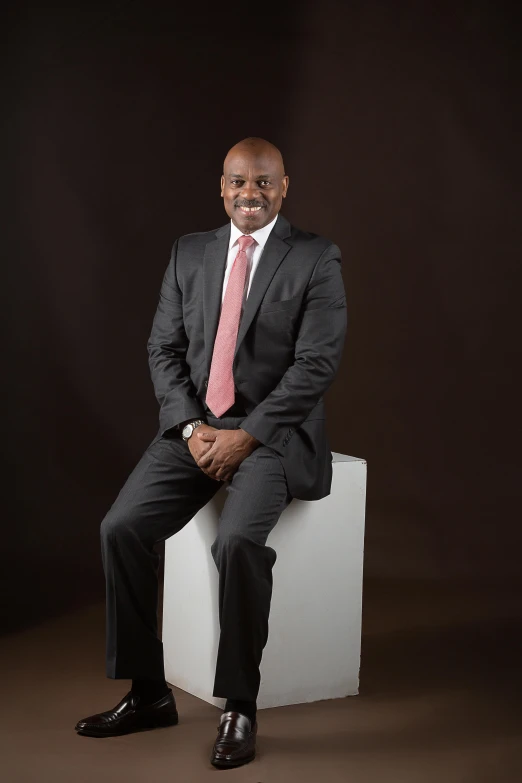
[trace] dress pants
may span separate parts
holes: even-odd
[[[274,450],[263,445],[254,450],[240,465],[230,481],[224,482],[210,478],[199,468],[179,433],[167,433],[149,446],[128,478],[101,524],[102,559],[106,578],[107,628],[106,672],[109,678],[164,678],[163,646],[158,637],[157,621],[159,556],[153,547],[182,529],[225,483],[227,496],[211,551],[219,573],[219,610],[220,632],[213,696],[254,702],[258,694],[260,679],[259,666],[268,635],[268,622],[272,590],[272,570],[277,553],[265,543],[268,535],[291,500],[282,464]],[[237,429],[245,416],[227,415],[218,419],[207,413],[207,423],[219,429]],[[190,600],[190,596],[179,594],[179,601]]]

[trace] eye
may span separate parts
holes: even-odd
[[[237,179],[234,179],[230,181],[232,185],[240,184],[241,182],[241,180]]]
[[[268,180],[263,180],[259,181],[261,185],[265,185],[269,186],[270,185],[270,181]]]

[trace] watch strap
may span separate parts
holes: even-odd
[[[182,432],[185,427],[191,425],[192,425],[192,431],[189,437],[191,437],[195,428],[200,425],[206,423],[204,420],[197,418],[199,419],[194,419],[184,423],[183,425],[179,425],[181,432]],[[188,438],[186,439],[182,436],[184,440],[188,440]]]

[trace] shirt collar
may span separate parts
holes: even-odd
[[[278,215],[267,225],[249,235],[253,238],[262,250],[277,220]],[[243,235],[241,231],[236,227],[231,220],[231,228],[229,246],[229,250],[236,243],[239,237]]]

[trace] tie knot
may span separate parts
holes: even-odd
[[[255,243],[255,240],[250,236],[243,235],[238,238],[238,242],[240,249],[240,251],[244,251],[253,244]]]

